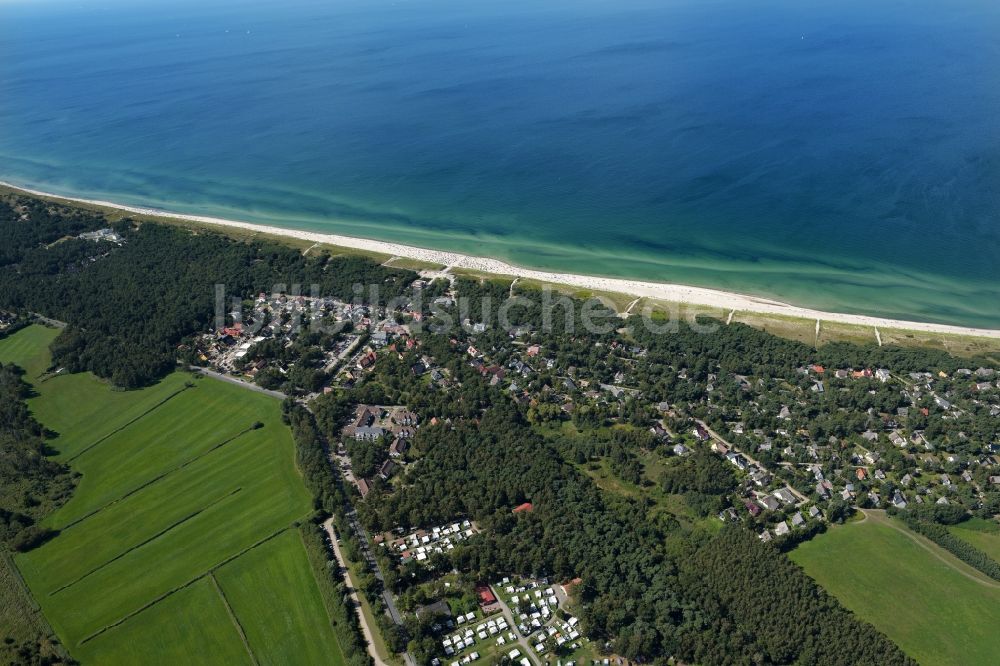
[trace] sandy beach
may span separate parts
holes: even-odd
[[[899,329],[929,333],[976,336],[1000,339],[1000,330],[900,320],[844,313],[827,312],[796,306],[778,301],[719,290],[675,284],[544,271],[513,265],[499,260],[382,241],[332,234],[305,231],[206,216],[182,214],[160,209],[125,205],[107,201],[69,197],[25,188],[0,181],[0,185],[29,194],[70,202],[103,207],[138,214],[239,229],[368,251],[417,260],[453,268],[460,268],[569,286],[584,290],[619,293],[637,297],[739,312],[750,312],[888,329]]]

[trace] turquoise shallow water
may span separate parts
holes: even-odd
[[[1000,2],[878,2],[600,1],[552,2],[362,1],[84,3],[0,1],[0,179],[64,193],[494,256],[525,265],[566,271],[681,282],[769,296],[821,309],[1000,328]]]

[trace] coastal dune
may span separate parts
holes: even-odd
[[[401,257],[439,265],[574,287],[582,290],[619,293],[635,297],[666,301],[690,306],[800,318],[854,325],[952,335],[974,336],[1000,339],[1000,330],[901,320],[845,313],[827,312],[793,305],[774,300],[718,290],[677,284],[544,271],[514,265],[495,259],[363,238],[291,229],[269,225],[197,215],[182,214],[160,209],[126,205],[106,201],[69,197],[22,187],[0,181],[0,185],[29,194],[68,202],[108,208],[138,214],[257,232]]]

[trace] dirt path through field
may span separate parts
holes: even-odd
[[[977,570],[951,555],[942,553],[940,548],[931,542],[890,520],[884,511],[880,510],[861,509],[866,519],[870,519],[874,522],[885,525],[899,532],[940,561],[958,573],[983,586],[1000,589],[1000,583],[987,578]]]

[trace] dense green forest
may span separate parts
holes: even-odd
[[[282,285],[289,290],[296,284],[307,294],[312,284],[318,285],[320,294],[349,301],[368,296],[354,292],[354,284],[379,285],[378,299],[389,300],[402,294],[414,277],[412,272],[382,267],[369,259],[357,256],[330,256],[321,252],[307,257],[293,248],[265,241],[240,242],[219,234],[125,220],[114,227],[125,238],[124,245],[76,239],[74,234],[108,226],[101,214],[44,203],[27,197],[10,197],[0,201],[0,225],[6,245],[0,261],[0,308],[37,312],[70,324],[53,345],[53,363],[74,372],[88,370],[125,388],[141,387],[175,368],[179,346],[188,336],[208,330],[215,318],[215,284],[224,285],[227,297],[246,298]]]

